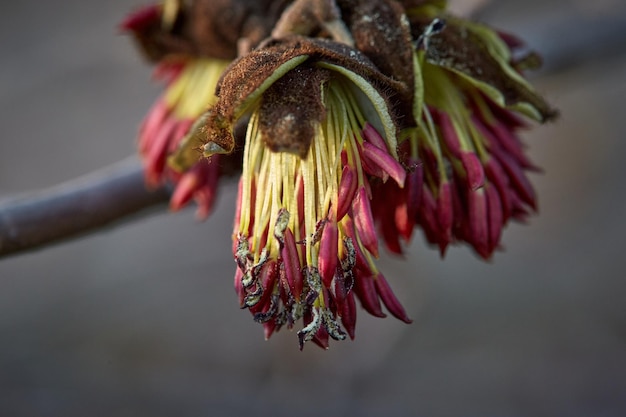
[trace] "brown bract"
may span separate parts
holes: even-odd
[[[513,106],[519,103],[529,103],[541,114],[542,122],[556,118],[558,113],[538,94],[532,90],[525,84],[518,81],[505,72],[501,64],[490,52],[483,39],[459,20],[449,16],[445,16],[446,25],[442,31],[428,39],[428,46],[426,50],[426,60],[430,63],[456,71],[493,87],[503,95],[505,106]],[[430,21],[422,21],[414,20],[411,25],[416,38],[423,33]]]
[[[197,45],[199,55],[220,58],[234,59],[237,54],[237,43],[244,38],[249,46],[254,46],[270,35],[274,25],[291,0],[195,0],[191,8],[194,18],[190,23],[190,32]]]
[[[395,1],[342,0],[338,1],[342,14],[342,18],[348,27],[354,39],[354,46],[368,57],[380,71],[395,80],[403,84],[403,89],[398,92],[402,98],[400,103],[411,106],[415,89],[415,70],[413,64],[413,52],[411,32],[408,20],[401,5]],[[399,114],[411,114],[411,107],[398,109]]]
[[[270,148],[291,151],[305,156],[314,131],[310,127],[311,123],[318,122],[323,118],[323,109],[319,95],[320,86],[328,76],[320,70],[318,63],[328,63],[344,68],[357,74],[366,80],[386,99],[393,97],[397,102],[400,92],[405,88],[404,84],[385,75],[362,53],[346,45],[325,39],[313,39],[295,35],[281,39],[268,41],[255,50],[234,62],[226,71],[217,89],[218,101],[208,112],[204,131],[207,135],[204,143],[212,142],[216,149],[223,149],[226,153],[233,149],[235,144],[231,131],[235,123],[260,99],[265,103],[262,125],[265,140]],[[284,135],[287,131],[296,132],[296,139]],[[271,110],[269,103],[277,107]],[[309,108],[303,108],[305,102]]]
[[[140,25],[130,28],[143,53],[152,61],[158,61],[164,58],[181,57],[207,57],[221,59],[233,59],[237,56],[239,43],[245,40],[247,45],[254,46],[270,35],[272,29],[282,12],[291,0],[195,0],[181,5],[171,27],[161,24],[161,8],[157,6],[145,9],[151,16]]]
[[[182,34],[180,23],[167,30],[162,23],[162,11],[160,6],[156,5],[152,5],[139,10],[130,15],[121,25],[122,30],[129,31],[132,35],[134,39],[145,58],[153,62],[157,62],[167,57],[179,55],[188,56],[192,56],[195,52],[193,45],[187,37]],[[188,20],[181,12],[176,20],[182,22]]]
[[[347,43],[353,43],[348,39],[344,39],[347,31],[345,27],[339,27],[341,20],[341,12],[334,0],[319,0],[315,1],[305,0],[295,0],[284,12],[278,21],[272,33],[272,37],[279,38],[290,34],[294,34],[312,37],[316,37],[329,38],[338,41],[343,41]]]
[[[310,37],[329,39],[352,46],[367,56],[380,71],[403,85],[402,89],[395,91],[400,97],[395,103],[405,107],[398,108],[396,113],[410,115],[415,86],[412,39],[409,23],[402,6],[394,0],[373,1],[369,0],[324,0],[316,1],[298,0],[285,10],[272,34],[275,37],[283,37],[289,34],[297,34]],[[403,119],[404,124],[413,126],[414,121],[410,117]]]
[[[322,85],[331,77],[328,70],[307,66],[299,66],[286,74],[269,87],[263,95],[259,111],[259,127],[263,140],[270,150],[277,152],[283,151],[293,153],[305,158],[315,134],[316,127],[325,118],[325,110],[322,100]]]

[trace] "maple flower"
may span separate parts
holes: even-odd
[[[300,320],[304,322],[298,333],[301,348],[308,339],[326,347],[329,337],[342,340],[347,334],[353,337],[356,317],[355,295],[367,311],[376,316],[383,317],[381,301],[393,315],[405,321],[410,320],[373,261],[378,255],[378,242],[370,206],[370,178],[393,182],[402,188],[405,180],[405,168],[397,161],[397,129],[384,90],[396,83],[386,77],[360,52],[342,44],[326,40],[291,36],[271,43],[250,53],[233,64],[219,86],[219,101],[204,117],[206,140],[204,147],[206,155],[231,151],[234,147],[233,130],[239,119],[248,118],[234,232],[234,254],[238,267],[235,282],[242,306],[250,309],[256,321],[263,323],[267,337],[284,325],[291,327]]]
[[[226,165],[241,170],[233,236],[233,253],[236,264],[235,287],[242,308],[247,308],[264,328],[266,339],[283,327],[296,327],[301,350],[308,340],[326,348],[330,339],[354,338],[357,300],[372,316],[385,317],[384,309],[405,323],[411,321],[374,260],[379,256],[379,238],[393,253],[401,253],[416,228],[421,228],[429,242],[439,247],[442,255],[450,243],[467,242],[482,258],[489,258],[499,246],[502,229],[511,220],[522,220],[537,207],[536,197],[525,171],[537,169],[526,155],[517,131],[527,125],[523,117],[544,123],[557,115],[521,76],[521,71],[538,63],[536,54],[521,55],[522,43],[512,36],[447,14],[442,0],[194,0],[168,0],[132,15],[122,26],[131,31],[145,54],[159,65],[156,73],[166,80],[167,90],[145,120],[140,133],[140,151],[145,160],[148,183],[155,184],[167,179],[177,184],[171,204],[176,210],[195,197],[201,217],[209,214],[219,178]]]
[[[270,6],[275,0],[258,0],[254,2],[221,0],[198,0],[191,2],[176,0],[166,0],[160,3],[142,8],[132,14],[120,25],[123,30],[132,34],[146,57],[157,64],[154,77],[166,83],[165,91],[145,117],[139,132],[138,149],[143,160],[146,183],[152,187],[172,182],[175,186],[169,205],[172,210],[178,210],[194,199],[198,205],[197,216],[202,219],[210,214],[215,200],[219,178],[223,170],[231,170],[235,161],[223,161],[224,156],[216,155],[210,158],[199,159],[200,151],[187,144],[187,134],[193,124],[204,111],[216,101],[215,90],[220,76],[237,54],[238,41],[245,37],[249,48],[269,34],[268,22],[274,22],[285,4]],[[265,18],[255,22],[263,9]],[[248,25],[250,19],[257,24]],[[231,19],[225,20],[225,15]]]
[[[216,101],[215,90],[219,77],[230,62],[229,60],[207,57],[180,56],[160,61],[155,71],[155,77],[165,82],[166,90],[149,111],[142,124],[139,132],[138,149],[143,160],[146,183],[153,188],[169,180],[175,184],[175,189],[169,205],[172,210],[178,210],[187,204],[191,199],[195,199],[198,205],[197,214],[199,218],[206,218],[213,207],[219,176],[219,157],[196,161],[190,169],[180,172],[167,165],[168,156],[178,148],[194,122],[207,107]],[[166,32],[173,26],[178,11],[172,8],[175,2],[167,1],[161,6],[152,6],[142,9],[128,17],[122,25],[124,29],[133,32],[140,38],[150,31],[161,30]]]
[[[391,183],[375,189],[375,201],[385,202],[375,206],[375,214],[381,225],[381,234],[390,250],[400,254],[402,250],[399,239],[410,240],[415,224],[420,226],[429,242],[438,246],[443,254],[450,243],[465,241],[483,258],[489,258],[499,246],[502,229],[510,219],[521,220],[537,208],[536,194],[524,171],[538,169],[528,158],[517,131],[527,125],[521,116],[541,122],[554,118],[556,114],[522,77],[519,71],[537,63],[537,55],[516,56],[524,44],[510,35],[497,32],[486,26],[446,15],[439,3],[426,1],[407,10],[420,63],[415,67],[421,96],[416,114],[419,126],[408,134],[408,140],[402,144],[409,169],[405,190],[397,190]]]

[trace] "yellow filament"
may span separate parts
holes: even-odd
[[[257,262],[263,249],[259,246],[261,237],[268,231],[265,247],[272,258],[278,257],[278,244],[272,234],[280,209],[285,208],[290,212],[289,227],[297,241],[303,241],[304,245],[297,245],[299,260],[309,266],[318,266],[319,241],[315,242],[310,238],[316,234],[317,223],[329,217],[330,210],[337,207],[338,199],[345,196],[338,196],[342,173],[341,154],[345,150],[348,164],[356,169],[358,185],[363,187],[366,181],[357,147],[363,143],[362,131],[366,120],[352,91],[344,85],[346,79],[341,77],[330,81],[324,87],[324,104],[326,108],[326,119],[318,125],[306,158],[288,152],[274,152],[267,148],[259,130],[259,109],[253,110],[246,135],[246,144],[244,152],[241,218],[239,222],[239,234],[246,236],[254,219],[250,248]],[[372,258],[357,235],[354,244],[364,253],[371,268],[376,270]],[[303,213],[299,213],[299,192],[303,193]],[[252,186],[256,186],[256,199],[252,200]],[[339,242],[340,251],[345,252],[343,242]],[[317,299],[320,306],[324,305],[324,299]],[[345,236],[345,225],[341,225],[341,232]],[[302,217],[304,224],[298,224]],[[300,191],[300,181],[304,185]]]
[[[229,61],[203,58],[188,61],[175,81],[169,86],[165,95],[165,101],[169,107],[173,109],[175,116],[181,119],[195,119],[208,107],[216,102],[215,89],[220,76],[229,64]]]

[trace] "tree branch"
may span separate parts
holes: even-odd
[[[142,169],[135,159],[128,159],[96,172],[49,189],[6,202],[0,203],[0,258],[26,251],[35,249],[70,238],[86,234],[108,226],[130,220],[133,216],[159,205],[165,205],[168,201],[170,193],[165,187],[148,192],[144,184]]]

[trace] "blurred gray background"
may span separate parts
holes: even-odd
[[[232,286],[231,221],[236,194],[232,183],[223,187],[216,212],[207,222],[197,224],[190,209],[179,214],[155,213],[130,224],[44,250],[0,261],[0,416],[292,416],[626,416],[626,137],[626,6],[622,0],[494,1],[478,17],[519,34],[545,55],[546,69],[532,80],[562,112],[561,120],[526,134],[532,156],[546,173],[531,176],[540,196],[540,213],[525,226],[510,225],[503,236],[506,249],[487,264],[475,258],[466,247],[452,248],[444,261],[418,237],[403,260],[383,256],[380,265],[415,321],[409,326],[392,319],[373,319],[360,310],[355,342],[332,343],[329,352],[310,345],[299,353],[295,334],[283,330],[267,342],[247,311],[239,310]],[[57,184],[133,155],[136,127],[160,89],[150,82],[150,71],[115,25],[140,0],[0,2],[0,198]]]

